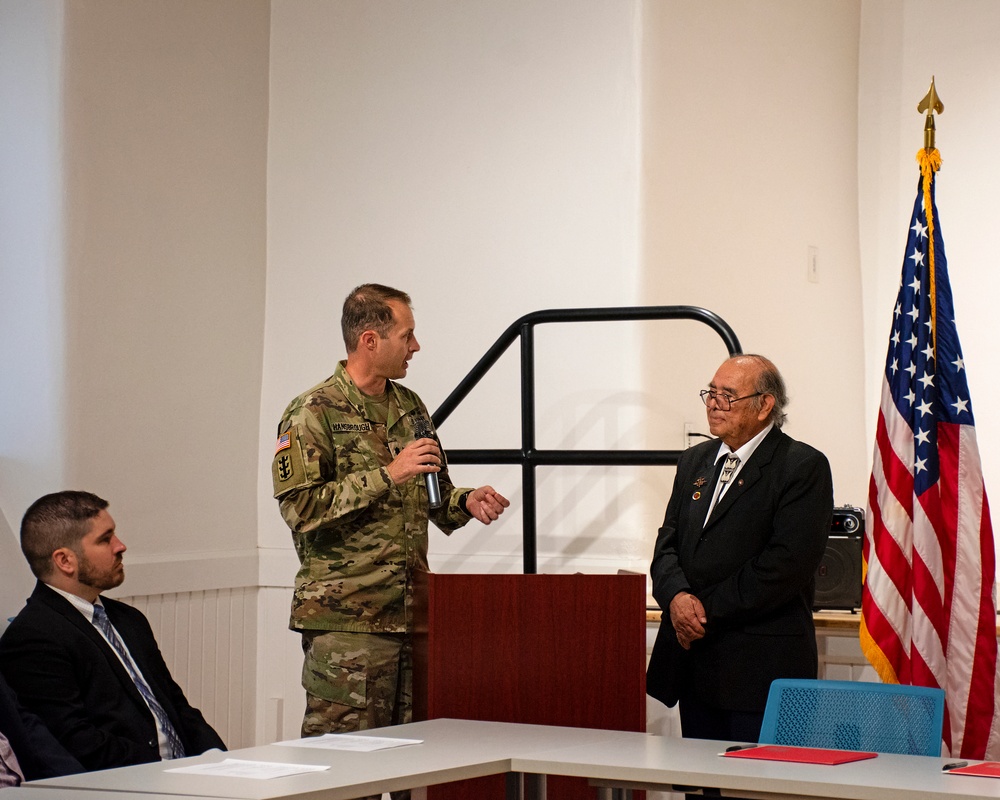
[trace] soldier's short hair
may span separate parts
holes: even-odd
[[[361,335],[367,330],[374,330],[382,338],[387,337],[394,323],[393,312],[389,302],[395,300],[411,305],[411,298],[406,292],[375,283],[369,283],[358,286],[349,294],[344,303],[341,324],[344,341],[348,353],[353,353],[357,347]]]
[[[52,569],[51,553],[60,548],[67,547],[78,553],[82,550],[79,543],[91,528],[90,521],[109,505],[107,501],[89,492],[68,490],[42,496],[27,509],[22,519],[20,531],[20,545],[33,574],[40,579],[48,575]]]

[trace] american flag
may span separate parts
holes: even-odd
[[[279,452],[290,447],[291,446],[290,439],[290,433],[286,432],[286,433],[280,435],[276,442],[276,446],[275,453]]]
[[[944,248],[934,200],[934,173],[941,162],[936,150],[920,152],[922,172],[909,231],[885,367],[868,500],[861,629],[861,647],[883,681],[943,688],[946,692],[945,744],[954,756],[977,759],[1000,758],[997,704],[997,652],[994,542],[964,362],[956,328]]]

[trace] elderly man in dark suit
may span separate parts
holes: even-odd
[[[39,498],[25,513],[21,526],[21,547],[38,582],[28,602],[0,638],[0,669],[23,705],[40,717],[60,742],[88,771],[201,753],[212,748],[224,749],[223,742],[197,709],[192,707],[171,677],[144,614],[126,604],[101,596],[101,592],[119,586],[124,578],[123,553],[126,548],[117,535],[106,501],[89,493],[68,491]]]
[[[713,440],[687,450],[680,459],[663,524],[659,530],[651,568],[653,594],[664,614],[648,668],[646,692],[672,707],[679,699],[682,731],[685,737],[742,741],[758,740],[770,682],[777,678],[816,678],[818,663],[812,608],[815,572],[823,555],[831,524],[833,500],[831,469],[823,453],[782,433],[787,396],[783,379],[771,361],[758,355],[742,355],[724,361],[702,395]]]

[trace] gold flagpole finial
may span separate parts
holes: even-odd
[[[924,149],[929,152],[935,148],[935,132],[934,113],[942,113],[944,109],[943,104],[939,98],[935,88],[934,78],[933,75],[929,91],[917,106],[918,113],[922,113],[926,112],[926,118],[924,130]]]

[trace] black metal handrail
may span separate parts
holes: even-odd
[[[651,306],[583,309],[552,309],[533,312],[521,317],[509,326],[433,414],[434,426],[439,427],[479,382],[519,336],[521,340],[521,449],[468,449],[448,450],[448,462],[467,464],[522,464],[523,561],[525,574],[537,573],[537,502],[535,472],[537,466],[573,465],[578,466],[612,465],[617,466],[653,465],[677,465],[682,450],[538,450],[535,445],[535,418],[534,327],[548,323],[686,319],[704,323],[720,334],[731,356],[743,352],[733,329],[715,313],[696,306]]]

